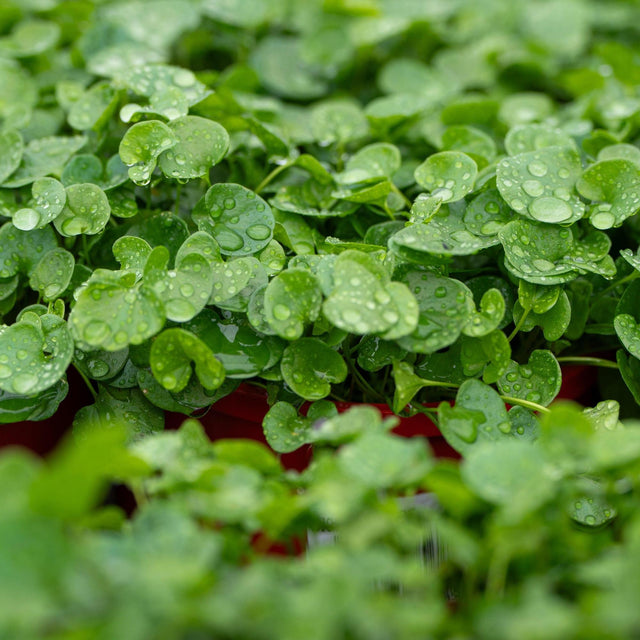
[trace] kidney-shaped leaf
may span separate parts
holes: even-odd
[[[509,206],[521,215],[540,222],[568,224],[580,219],[584,214],[586,208],[575,192],[574,188],[581,171],[581,162],[577,151],[572,148],[560,147],[546,147],[540,150],[528,152],[505,158],[497,165],[497,186],[502,196]]]
[[[320,311],[322,302],[322,292],[314,275],[302,268],[294,268],[284,271],[271,280],[264,293],[264,311],[265,317],[270,326],[278,335],[289,340],[296,340],[301,337],[306,325],[316,320]]]
[[[456,202],[472,191],[478,170],[474,160],[461,151],[443,151],[430,156],[420,165],[415,170],[414,176],[417,183],[443,202]]]
[[[111,209],[107,196],[101,188],[94,184],[87,183],[72,185],[66,188],[66,203],[61,213],[55,219],[53,223],[59,233],[64,236],[93,235],[101,232],[105,227],[110,217]]]
[[[20,164],[24,150],[24,144],[22,136],[18,131],[10,129],[0,134],[0,147],[3,151],[0,155],[0,185],[17,169]]]
[[[57,241],[53,229],[49,226],[42,229],[35,229],[28,231],[19,230],[11,222],[7,222],[0,229],[0,278],[8,278],[20,273],[29,273],[45,253],[57,247]]]
[[[275,222],[270,206],[251,190],[237,184],[229,183],[219,183],[209,188],[204,196],[198,203],[192,214],[193,219],[200,230],[208,232],[219,244],[221,253],[234,256],[246,256],[254,254],[265,248],[272,239]]]
[[[48,302],[55,299],[65,292],[70,283],[74,272],[75,260],[73,255],[69,252],[61,248],[56,248],[49,251],[43,256],[30,274],[29,284],[34,290],[39,292],[44,300]]]
[[[199,177],[203,175],[223,158],[229,148],[229,136],[226,130],[220,124],[201,117],[187,115],[171,121],[168,126],[175,136],[177,142],[172,148],[162,152],[158,159],[160,168],[165,176],[182,180],[187,180]]]
[[[502,395],[529,401],[546,406],[552,402],[559,392],[562,379],[559,363],[551,352],[547,350],[534,350],[530,355],[528,364],[522,365],[512,361],[506,372],[496,381]]]
[[[99,348],[109,351],[116,351],[130,344],[140,344],[158,332],[163,326],[165,319],[164,305],[153,289],[142,282],[136,282],[135,274],[128,272],[111,272],[104,270],[96,270],[83,288],[78,292],[76,303],[69,316],[69,324],[75,340],[82,346],[86,345],[88,349]]]
[[[66,201],[67,195],[62,183],[53,178],[43,177],[35,180],[31,186],[32,197],[27,206],[20,209],[12,214],[12,220],[15,227],[24,231],[44,227],[53,220],[63,211]]]
[[[465,456],[475,445],[482,442],[499,440],[506,437],[513,437],[511,426],[505,405],[495,390],[480,381],[473,379],[464,382],[459,388],[454,407],[446,402],[441,403],[438,409],[439,424],[443,435],[451,446]]]
[[[585,170],[576,185],[579,192],[583,197],[598,202],[591,207],[589,215],[591,224],[598,229],[606,229],[619,226],[626,219],[637,211],[640,207],[640,166],[634,162],[627,159],[618,158],[616,159],[602,160],[592,165]]]
[[[318,400],[327,396],[331,391],[331,383],[339,383],[345,380],[347,373],[347,367],[342,357],[321,340],[314,338],[302,338],[292,343],[285,349],[281,362],[281,371],[285,381],[295,393],[307,400]]]
[[[74,343],[65,321],[61,318],[52,314],[38,315],[28,312],[23,315],[20,321],[10,326],[0,329],[0,390],[21,395],[35,395],[55,385],[63,376],[73,357]]]
[[[164,331],[155,339],[151,347],[150,362],[153,375],[163,387],[169,391],[178,392],[185,388],[191,376],[193,362],[196,375],[204,388],[210,391],[217,389],[224,380],[225,374],[223,366],[205,343],[192,333],[183,329],[173,328]]]
[[[176,145],[178,141],[172,130],[165,124],[157,120],[135,123],[125,134],[121,140],[119,148],[119,154],[123,163],[129,167],[129,176],[133,182],[139,185],[145,185],[149,183],[153,172],[156,166],[158,157],[165,151]]]

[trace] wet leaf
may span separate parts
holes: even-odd
[[[211,391],[217,389],[223,382],[225,375],[224,368],[205,343],[192,333],[183,329],[175,328],[163,331],[152,343],[150,358],[151,368],[154,376],[166,390],[180,392],[187,384],[192,373],[192,363],[197,377],[204,388]]]
[[[57,248],[49,251],[42,257],[30,274],[29,283],[31,287],[40,294],[45,302],[54,300],[63,294],[67,289],[70,283],[74,271],[75,261],[73,254],[61,248]]]
[[[283,354],[280,367],[284,379],[294,392],[306,400],[320,400],[331,393],[331,383],[339,383],[344,381],[347,375],[347,367],[342,357],[318,338],[301,338],[288,345]]]
[[[533,350],[529,358],[528,364],[522,365],[512,361],[506,372],[497,381],[498,388],[503,395],[525,400],[546,406],[551,403],[560,391],[562,377],[559,365],[555,357],[549,350]]]
[[[239,256],[253,255],[266,248],[272,239],[275,222],[270,206],[252,191],[240,185],[220,183],[209,188],[192,213],[192,217],[201,231],[206,231],[215,239],[224,255]]]
[[[107,197],[103,190],[95,184],[87,183],[72,185],[66,188],[66,202],[61,212],[54,220],[54,225],[57,231],[63,236],[94,235],[101,232],[106,226],[111,214],[111,208]]]
[[[459,151],[443,151],[430,156],[420,165],[415,170],[415,181],[443,203],[458,201],[472,190],[477,174],[477,164],[467,155]]]
[[[49,314],[38,316],[33,313],[25,313],[20,321],[0,330],[0,389],[5,392],[23,395],[35,395],[55,385],[64,375],[73,355],[74,343],[65,321],[57,316]]]

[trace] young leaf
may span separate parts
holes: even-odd
[[[342,357],[320,340],[315,338],[300,338],[285,349],[281,362],[281,371],[285,381],[295,393],[307,400],[319,400],[327,396],[331,391],[331,383],[339,383],[344,381],[347,375],[347,367]]]
[[[153,375],[167,391],[178,392],[185,388],[192,373],[192,363],[194,363],[195,372],[200,382],[204,388],[211,391],[216,389],[224,382],[225,372],[223,366],[212,353],[208,346],[192,333],[183,329],[176,328],[163,331],[152,343],[150,358],[150,362]]]
[[[139,185],[147,185],[156,166],[158,158],[163,152],[175,146],[178,142],[172,130],[162,122],[156,120],[152,120],[135,124],[128,130],[120,141],[119,154],[123,163],[129,167],[129,176],[133,182]]]

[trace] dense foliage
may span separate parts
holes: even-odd
[[[110,2],[31,0],[4,4],[0,14],[0,117],[3,153],[0,168],[0,306],[0,421],[50,417],[67,391],[66,371],[73,365],[87,379],[96,402],[77,413],[77,427],[124,415],[134,434],[162,429],[164,410],[196,416],[246,379],[268,388],[274,407],[264,424],[270,440],[287,449],[301,445],[298,410],[303,401],[323,401],[311,415],[330,415],[333,400],[385,402],[398,411],[429,411],[447,431],[448,409],[423,409],[423,401],[452,399],[458,388],[491,395],[490,384],[507,403],[540,412],[559,394],[562,362],[585,362],[613,369],[608,379],[632,393],[607,390],[603,397],[624,400],[623,415],[633,415],[640,390],[637,259],[640,186],[638,67],[633,47],[635,4],[545,0],[538,2],[324,2],[181,0]],[[454,429],[478,430],[474,421],[457,415]],[[617,360],[590,357],[619,350]]]
[[[627,639],[640,634],[638,570],[640,522],[637,508],[640,472],[640,425],[598,430],[577,408],[557,405],[541,423],[538,442],[511,439],[476,445],[461,465],[432,459],[423,440],[395,437],[373,408],[361,407],[326,422],[316,430],[314,465],[304,473],[283,472],[275,455],[256,442],[237,440],[209,442],[198,423],[189,419],[180,430],[155,434],[126,447],[123,429],[95,430],[58,452],[46,465],[21,451],[0,453],[0,637],[9,639],[174,640],[234,639],[297,640],[428,638],[552,640]],[[109,481],[125,482],[137,496],[140,508],[128,522],[115,506],[99,504]],[[303,556],[279,557],[263,553],[274,543],[304,543],[309,531],[309,548]],[[421,488],[430,494],[408,498]]]
[[[634,420],[640,401],[640,55],[638,3],[619,0],[4,0],[0,10],[0,424],[52,417],[67,394],[72,368],[85,380],[95,402],[77,411],[73,437],[47,464],[16,450],[0,453],[0,640],[272,638],[523,638],[630,638],[640,634],[637,601],[639,426]],[[199,417],[244,381],[265,389],[271,407],[264,420],[266,438],[277,453],[314,446],[313,463],[305,473],[283,472],[276,455],[254,442],[207,440],[196,420],[163,434],[165,411]],[[464,461],[434,461],[423,439],[400,440],[371,406],[338,415],[337,400],[387,403],[397,414],[427,412]],[[565,364],[590,365],[607,372],[589,409],[555,404]],[[309,548],[302,556],[270,557],[271,544]]]

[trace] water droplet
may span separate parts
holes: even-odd
[[[276,304],[273,309],[273,314],[276,319],[282,321],[287,320],[291,316],[291,312],[289,308],[282,304]]]
[[[187,283],[185,283],[180,286],[180,292],[183,296],[188,297],[192,296],[194,292],[194,288],[191,284]]]
[[[16,228],[26,231],[36,228],[40,220],[40,215],[34,209],[28,208],[23,208],[14,213],[13,218],[13,223]]]
[[[38,382],[38,378],[35,374],[27,373],[20,373],[13,379],[12,385],[14,392],[23,395],[27,394],[36,386]]]
[[[90,345],[99,345],[110,335],[111,331],[109,326],[106,322],[98,320],[93,320],[84,328],[83,337]]]
[[[95,378],[101,378],[109,374],[110,370],[109,365],[105,362],[96,358],[95,360],[90,360],[87,364],[88,369],[91,375]]]
[[[542,162],[534,161],[528,165],[528,172],[537,177],[542,177],[546,175],[548,171],[547,165]]]
[[[529,207],[530,214],[537,220],[550,223],[566,221],[571,218],[572,212],[571,206],[562,200],[552,196],[546,196],[533,201]]]
[[[246,232],[248,236],[252,239],[257,241],[261,241],[269,238],[271,234],[271,230],[266,225],[256,224],[249,227]]]
[[[223,250],[228,251],[236,251],[240,249],[244,246],[244,241],[240,235],[231,229],[218,227],[215,232],[215,239]]]
[[[537,180],[526,180],[522,185],[523,190],[531,197],[536,197],[541,196],[544,192],[544,186]]]
[[[232,209],[236,206],[236,202],[234,198],[230,197],[229,198],[225,198],[224,203],[224,208],[228,210]]]
[[[444,202],[445,201],[450,201],[453,197],[453,193],[450,188],[443,187],[437,189],[432,192],[433,197],[437,198]]]
[[[12,371],[9,367],[4,364],[0,364],[0,379],[8,378],[12,375]]]
[[[175,388],[177,384],[177,381],[174,375],[170,374],[167,374],[162,377],[162,384],[166,389],[171,390]]]
[[[608,229],[612,227],[615,223],[615,216],[609,212],[603,211],[598,211],[590,217],[591,224],[598,229]]]
[[[435,289],[434,293],[435,297],[439,298],[443,298],[446,297],[447,291],[447,289],[443,286],[439,286]]]

